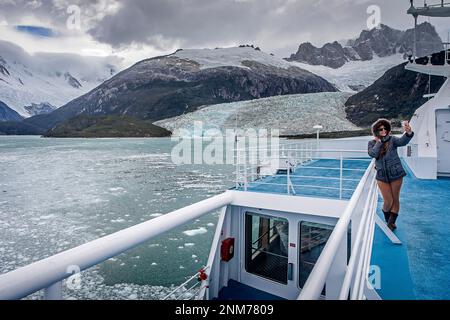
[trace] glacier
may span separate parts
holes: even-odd
[[[194,134],[194,122],[199,121],[203,122],[203,134],[208,135],[208,129],[219,129],[225,134],[224,130],[237,128],[246,130],[252,128],[257,130],[262,129],[279,129],[281,135],[290,135],[314,133],[313,125],[322,125],[325,132],[360,130],[345,117],[344,103],[353,94],[348,92],[318,93],[277,96],[254,100],[220,104],[203,107],[196,111],[179,116],[158,121],[154,124],[172,131],[175,136],[180,135],[180,128]]]
[[[393,67],[405,62],[402,54],[397,54],[385,57],[378,57],[375,54],[373,60],[367,61],[352,61],[348,62],[342,67],[335,69],[320,65],[311,65],[306,63],[292,62],[291,63],[301,68],[320,76],[328,81],[341,91],[350,92],[355,92],[354,87],[359,86],[368,87],[381,77],[387,71]]]

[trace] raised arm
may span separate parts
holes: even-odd
[[[414,135],[414,132],[409,133],[411,134],[405,133],[405,135],[404,133],[402,137],[393,139],[394,146],[398,147],[402,147],[407,145],[410,142]]]
[[[383,144],[381,141],[370,140],[368,144],[368,153],[370,157],[374,158],[378,158],[380,154],[381,148]]]

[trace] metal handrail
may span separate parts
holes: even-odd
[[[155,237],[218,209],[226,206],[232,202],[233,197],[231,192],[226,192],[142,223],[92,241],[20,268],[0,276],[0,300],[20,299],[40,290],[54,287],[63,280],[71,276],[67,271],[69,266],[77,266],[80,271],[87,269],[122,253]],[[56,299],[63,298],[57,295]]]
[[[438,4],[426,4],[426,6],[420,7],[415,7],[415,9],[423,9],[431,7],[442,7],[446,5],[450,5],[450,2],[447,2],[445,3],[442,2]]]
[[[259,252],[274,256],[282,258],[288,259],[288,256],[278,254],[259,248],[252,247],[252,251],[253,249],[256,253],[257,251]],[[253,255],[253,252],[252,253]]]
[[[270,233],[270,231],[276,227],[275,225],[272,227],[257,239],[253,242],[252,241],[252,245],[254,244],[263,238],[266,234]]]
[[[329,238],[311,273],[306,282],[298,298],[301,300],[314,300],[319,299],[324,285],[340,245],[347,233],[349,224],[357,204],[361,197],[368,180],[374,168],[375,164],[374,160],[372,160],[370,165],[357,187],[344,212],[337,222],[332,233]]]
[[[367,236],[367,233],[364,233],[364,228],[366,227],[369,214],[376,206],[373,205],[374,200],[373,199],[377,200],[377,194],[375,182],[375,176],[374,176],[370,186],[369,193],[369,199],[370,201],[366,201],[359,227],[354,241],[355,245],[352,249],[352,253],[349,260],[346,273],[344,279],[342,287],[340,292],[339,299],[347,299],[349,293],[351,281],[352,281],[356,264],[356,260],[358,256],[362,250],[362,241],[363,236]]]
[[[295,187],[306,187],[339,190],[339,199],[343,199],[343,191],[351,191],[343,186],[344,181],[356,181],[348,178],[344,178],[344,172],[365,172],[367,169],[351,168],[345,168],[343,163],[348,159],[344,158],[344,154],[367,154],[367,150],[350,150],[328,149],[316,149],[313,144],[311,148],[296,148],[288,149],[282,146],[280,151],[275,155],[266,155],[260,151],[270,149],[260,149],[244,148],[236,148],[236,177],[235,184],[237,190],[248,191],[249,186],[253,185],[256,180],[258,184],[265,185],[286,185],[286,195],[296,195]],[[299,167],[303,169],[315,169],[328,171],[333,170],[339,172],[339,177],[321,177],[320,179],[325,180],[328,178],[334,181],[339,181],[339,188],[301,184],[294,185],[291,178],[301,178],[308,179],[307,175],[300,175],[289,172],[286,175],[286,184],[283,184],[263,181],[263,177],[269,177],[274,175],[274,173],[269,173],[261,172],[261,168],[269,168],[276,169],[273,166],[273,160],[277,161],[281,165],[277,168],[285,170],[288,166],[290,170]],[[333,167],[314,165],[314,162],[322,159],[333,160],[340,160],[339,167]],[[318,153],[331,153],[338,153],[338,157],[326,156],[313,156]],[[362,159],[350,158],[348,160],[357,161],[372,161],[367,157]],[[251,152],[255,152],[252,157]]]
[[[164,297],[160,300],[166,300],[170,298],[173,294],[182,288],[190,282],[195,279],[198,279],[198,277],[200,274],[200,272],[198,272],[196,273],[170,292]],[[182,293],[185,293],[194,287],[195,286],[192,286],[189,288],[184,292]],[[202,269],[204,271],[205,271],[210,268],[207,266]],[[199,281],[197,281],[199,282],[194,285],[196,285],[201,282]],[[174,299],[177,300],[177,297]]]

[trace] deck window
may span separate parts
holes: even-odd
[[[285,219],[260,215],[251,213],[246,213],[245,220],[245,225],[246,235],[245,239],[246,243],[245,261],[246,271],[250,273],[255,274],[280,283],[287,284],[288,257],[288,221]]]
[[[302,289],[320,255],[333,230],[333,226],[303,221],[300,224],[300,229],[299,268],[299,287]],[[322,293],[325,296],[325,287]]]

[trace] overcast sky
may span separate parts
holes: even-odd
[[[331,41],[353,38],[367,27],[368,14],[366,9],[371,5],[378,5],[381,10],[381,23],[403,30],[412,27],[414,19],[406,14],[410,0],[191,0],[11,0],[0,0],[0,39],[14,42],[29,52],[67,52],[85,55],[116,55],[123,58],[126,65],[148,57],[172,52],[179,48],[227,47],[242,44],[255,44],[264,50],[285,58],[296,51],[300,43],[308,41],[318,46]],[[434,18],[429,21],[434,24],[441,36],[445,41],[450,30],[450,21],[442,18]],[[440,2],[437,0],[428,0],[429,3]],[[424,3],[419,0],[415,0],[419,5]]]

